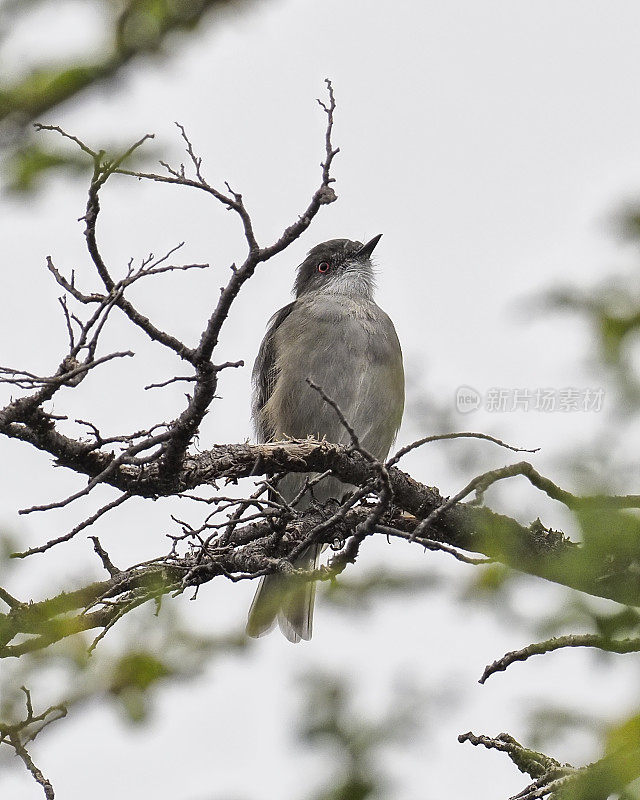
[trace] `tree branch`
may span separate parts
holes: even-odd
[[[640,638],[617,640],[597,634],[582,634],[556,637],[540,642],[531,644],[521,649],[509,652],[486,667],[478,683],[484,684],[488,677],[500,671],[504,671],[512,664],[518,661],[524,661],[532,656],[552,652],[558,649],[580,647],[593,647],[606,652],[622,654],[640,652]]]
[[[502,733],[494,738],[469,732],[458,736],[459,743],[467,742],[506,753],[521,772],[527,774],[535,780],[514,796],[510,800],[575,800],[604,800],[621,791],[640,775],[640,750],[634,738],[599,760],[582,768],[576,768],[568,764],[561,764],[550,757],[524,747],[508,734]]]

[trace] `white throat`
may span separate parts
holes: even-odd
[[[375,277],[370,263],[365,266],[360,262],[349,262],[330,276],[326,281],[316,292],[321,293],[339,294],[354,298],[364,298],[372,301],[375,288]]]

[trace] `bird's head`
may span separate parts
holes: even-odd
[[[360,242],[346,239],[333,239],[317,245],[310,250],[306,258],[299,267],[294,286],[294,290],[297,298],[307,294],[320,292],[344,294],[353,297],[364,297],[371,299],[375,285],[374,272],[370,256],[383,234],[379,234],[364,245]]]

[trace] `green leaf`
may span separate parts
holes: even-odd
[[[154,683],[172,674],[173,670],[153,654],[147,651],[134,651],[124,655],[115,665],[111,687],[111,691],[116,694],[120,693],[127,689],[132,688],[145,691]]]

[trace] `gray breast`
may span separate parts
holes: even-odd
[[[348,445],[350,439],[335,412],[306,381],[307,377],[320,386],[336,402],[367,450],[381,460],[386,457],[400,425],[404,403],[404,378],[401,349],[392,321],[374,302],[337,295],[315,296],[308,300],[300,299],[274,333],[274,387],[262,411],[277,439],[287,436],[303,438],[309,435]]]

